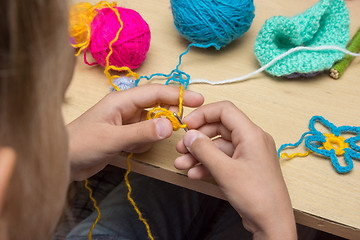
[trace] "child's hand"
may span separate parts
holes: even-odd
[[[193,179],[201,179],[213,176],[229,201],[242,217],[245,228],[254,233],[254,239],[296,239],[296,230],[294,217],[289,196],[281,171],[273,138],[248,119],[236,106],[229,102],[221,102],[203,106],[197,109],[184,118],[184,122],[188,124],[189,129],[197,129],[188,131],[177,145],[177,150],[184,155],[175,160],[175,167],[184,170],[189,169],[188,176]],[[212,141],[211,138],[221,135]]]
[[[169,106],[177,106],[179,101],[179,88],[155,84],[149,84],[128,90],[109,94],[94,106],[77,119],[72,122],[68,125],[69,140],[72,180],[82,180],[93,175],[105,167],[111,159],[113,157],[123,151],[128,152],[142,152],[148,150],[152,143],[171,136],[173,129],[170,121],[162,118],[144,121],[147,112],[145,109],[150,108],[159,103]],[[204,102],[203,98],[200,94],[188,91],[184,91],[183,98],[183,105],[190,107],[198,107]]]

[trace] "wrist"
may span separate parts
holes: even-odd
[[[278,221],[275,219],[273,219],[272,224],[261,230],[254,232],[253,237],[254,240],[276,240],[280,239],[285,240],[296,240],[297,236],[296,225],[294,217],[290,217],[287,221]]]

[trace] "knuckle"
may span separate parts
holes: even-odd
[[[223,109],[227,111],[234,112],[234,111],[238,111],[242,113],[242,111],[232,102],[228,100],[224,100],[219,103],[221,104]]]
[[[267,134],[259,127],[258,126],[254,126],[253,130],[252,128],[252,133],[249,137],[248,139],[252,142],[256,143],[260,143],[267,142],[267,138],[268,138]]]
[[[259,143],[265,145],[275,145],[275,142],[272,136],[268,133],[264,131],[259,127],[257,127],[258,129],[257,134],[257,138]]]
[[[266,139],[268,143],[274,146],[276,145],[275,142],[274,138],[269,134],[270,133],[265,132],[266,136]]]
[[[226,108],[237,108],[235,105],[235,104],[228,100],[224,100],[219,103],[224,106]]]

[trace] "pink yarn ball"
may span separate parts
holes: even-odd
[[[133,10],[120,7],[116,7],[123,23],[123,28],[120,33],[118,40],[112,44],[113,52],[109,60],[110,65],[118,67],[126,66],[132,69],[138,68],[145,59],[149,49],[151,36],[149,26],[140,15],[140,14]],[[93,57],[100,65],[105,66],[106,64],[106,57],[110,51],[109,46],[110,42],[115,38],[120,27],[120,23],[114,11],[109,8],[105,8],[97,11],[99,12],[93,20],[91,24],[91,36],[88,48]]]

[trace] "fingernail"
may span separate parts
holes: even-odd
[[[198,133],[196,131],[192,130],[191,130],[187,132],[184,137],[184,144],[187,148],[189,151],[189,147],[190,148],[192,144],[198,136]]]
[[[170,125],[172,129],[171,123],[168,120],[164,119],[155,119],[156,129],[156,131],[160,139],[163,139],[170,136],[171,134],[171,129],[169,132],[169,125]]]

